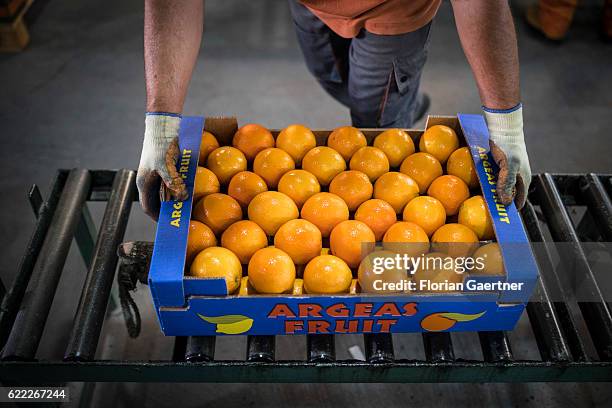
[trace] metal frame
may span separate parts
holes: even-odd
[[[612,187],[612,175],[536,175],[530,202],[522,211],[523,220],[533,243],[546,241],[542,222],[534,205],[539,206],[553,239],[570,244],[573,251],[565,255],[578,265],[588,282],[588,289],[596,302],[577,303],[588,331],[590,339],[582,337],[568,303],[558,301],[562,286],[549,253],[535,253],[542,276],[527,310],[541,360],[515,361],[506,332],[479,332],[483,361],[468,361],[455,359],[450,333],[422,333],[426,360],[395,359],[392,336],[384,334],[365,334],[364,339],[366,361],[336,360],[334,335],[308,335],[305,361],[279,361],[275,359],[275,336],[248,336],[244,361],[218,361],[214,359],[215,336],[176,338],[172,361],[98,361],[94,359],[117,265],[116,249],[124,235],[132,202],[136,200],[135,171],[81,170],[59,170],[47,201],[43,200],[36,186],[31,191],[29,197],[38,220],[13,284],[3,296],[0,311],[0,344],[3,348],[0,366],[0,382],[32,384],[39,383],[127,381],[144,382],[475,382],[612,381],[612,317],[581,246],[578,232],[565,209],[567,204],[585,205],[597,228],[591,235],[608,242],[612,236],[612,207],[609,194]],[[76,238],[88,269],[87,276],[64,357],[62,361],[37,361],[36,352],[72,237]],[[108,201],[97,239],[86,207],[86,201]],[[598,359],[591,358],[586,351],[585,342],[593,342]]]

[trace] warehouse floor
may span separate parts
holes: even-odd
[[[30,185],[37,182],[46,193],[55,168],[136,168],[143,131],[144,90],[142,54],[142,2],[87,0],[58,0],[49,2],[31,29],[32,45],[22,54],[0,56],[1,99],[0,190],[5,192],[0,217],[1,278],[7,286],[13,279],[34,220],[25,196]],[[320,89],[303,64],[286,4],[275,0],[249,2],[231,1],[207,2],[204,43],[186,105],[186,114],[236,115],[241,123],[258,122],[270,127],[281,127],[295,122],[321,128],[331,128],[349,122],[348,113]],[[519,35],[526,136],[533,172],[611,172],[612,132],[612,46],[603,44],[597,36],[598,9],[595,1],[584,2],[567,42],[556,46],[533,37],[519,14],[529,0],[514,3]],[[312,385],[225,384],[191,385],[99,384],[93,391],[94,406],[128,407],[142,404],[181,407],[218,404],[225,407],[264,406],[369,406],[374,402],[382,406],[558,406],[612,406],[612,391],[607,384],[409,385],[346,384]],[[421,87],[432,97],[431,113],[479,112],[480,105],[474,81],[459,44],[449,4],[444,3],[435,21],[429,57]],[[136,340],[127,339],[120,314],[113,314],[104,328],[105,336],[97,351],[100,358],[170,358],[172,341],[160,335],[145,286],[137,294],[144,320],[143,336]],[[61,356],[86,271],[76,249],[72,248],[39,351],[39,358]],[[126,239],[153,240],[154,226],[135,204]],[[511,336],[517,358],[538,358],[534,343],[525,340],[530,331],[526,316]],[[400,357],[423,357],[419,335],[398,335],[395,349]],[[452,335],[457,356],[480,358],[476,334]],[[243,358],[246,339],[239,337],[219,340],[217,358]],[[278,358],[304,358],[293,350],[304,350],[305,339],[300,336],[279,338]],[[337,345],[339,358],[348,357],[348,347],[360,343],[358,336],[344,336]],[[94,204],[90,210],[99,219],[104,207]]]

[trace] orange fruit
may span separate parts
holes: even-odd
[[[304,204],[301,210],[301,218],[305,219],[309,221],[319,228],[323,237],[327,237],[335,226],[342,221],[349,219],[349,210],[347,204],[338,196],[334,194],[326,192],[320,192],[309,198]]]
[[[413,275],[413,280],[416,284],[417,291],[426,291],[438,293],[453,292],[452,290],[439,289],[435,290],[427,290],[427,283],[445,283],[445,281],[449,283],[459,283],[463,282],[465,274],[456,272],[454,267],[455,263],[452,259],[448,259],[448,254],[437,252],[433,252],[424,256],[421,263]]]
[[[198,254],[193,261],[190,268],[190,275],[200,278],[221,278],[225,279],[228,293],[231,293],[238,289],[242,275],[242,267],[238,258],[233,252],[225,248],[214,246],[205,249]]]
[[[419,185],[419,194],[425,194],[432,181],[443,174],[442,166],[438,160],[428,153],[418,152],[407,157],[402,163],[400,168],[400,172],[409,176]]]
[[[432,182],[427,191],[428,195],[437,199],[441,202],[445,209],[447,216],[456,215],[460,206],[470,195],[467,185],[458,177],[450,175],[444,175],[437,178]]]
[[[205,196],[194,205],[192,217],[210,227],[215,234],[219,234],[229,226],[242,218],[242,211],[237,201],[228,195],[219,193],[214,193]]]
[[[287,152],[278,148],[267,148],[258,153],[253,164],[253,171],[265,180],[269,188],[276,188],[279,181],[283,174],[295,168],[295,162]]]
[[[422,328],[427,331],[431,332],[435,332],[444,331],[450,329],[458,322],[455,320],[444,317],[444,313],[434,313],[426,316],[422,319],[420,323]]]
[[[440,163],[444,164],[452,153],[459,147],[459,140],[454,130],[448,126],[442,125],[435,125],[426,130],[422,135],[419,142],[419,150],[430,154],[436,158]]]
[[[405,131],[400,129],[388,129],[381,133],[374,139],[373,146],[383,151],[388,158],[390,166],[394,168],[398,167],[404,159],[415,152],[415,146],[413,141],[409,134]]]
[[[305,170],[291,170],[284,174],[278,182],[278,191],[288,195],[296,204],[300,209],[305,201],[313,195],[320,192],[320,185],[316,177],[311,173]]]
[[[235,199],[241,206],[246,208],[252,199],[258,194],[268,190],[266,183],[259,175],[249,171],[241,171],[231,178],[228,188],[228,194]]]
[[[406,206],[403,211],[403,220],[417,224],[424,230],[429,237],[446,222],[446,212],[444,207],[440,201],[433,197],[425,196],[420,196],[411,200]]]
[[[456,176],[463,180],[468,186],[471,189],[477,188],[479,184],[478,179],[473,160],[468,147],[461,147],[453,152],[448,159],[446,164],[447,174]]]
[[[194,184],[193,197],[194,203],[207,194],[216,193],[220,192],[220,185],[216,175],[213,172],[206,168],[198,166],[196,172]]]
[[[375,235],[376,241],[380,241],[390,226],[394,224],[397,220],[396,214],[392,206],[385,201],[378,199],[371,199],[361,204],[355,213],[354,218],[368,225]]]
[[[408,270],[397,264],[396,259],[397,254],[390,251],[378,250],[367,255],[360,264],[358,270],[358,281],[362,292],[369,293],[381,293],[386,294],[403,292],[404,290],[395,288],[398,284],[408,280]]]
[[[296,275],[295,266],[290,256],[280,249],[273,247],[266,247],[257,251],[251,258],[248,265],[248,275],[249,281],[256,291],[263,294],[278,294],[288,292],[292,290]]]
[[[452,257],[468,257],[478,246],[478,238],[474,232],[469,228],[461,224],[453,223],[448,223],[439,228],[432,236],[432,248],[436,251],[445,253]]]
[[[339,153],[330,147],[322,146],[318,146],[307,152],[302,161],[302,168],[307,171],[315,175],[321,185],[327,186],[335,176],[346,169],[346,162]]]
[[[353,155],[350,161],[349,166],[351,170],[356,170],[361,171],[367,175],[371,182],[374,182],[380,176],[389,171],[389,162],[383,151],[375,147],[365,146],[356,151]]]
[[[302,219],[295,219],[287,222],[279,228],[274,237],[274,246],[286,252],[292,259],[295,264],[300,265],[305,264],[312,259],[321,253],[322,245],[322,237],[321,233],[317,227],[309,221]]]
[[[300,164],[305,154],[310,150],[316,146],[316,138],[310,129],[305,126],[298,124],[294,124],[289,126],[288,126],[279,133],[276,140],[276,147],[280,148],[288,153],[292,157],[296,164]]]
[[[248,264],[251,257],[256,251],[267,246],[268,242],[265,232],[254,222],[247,220],[241,220],[229,226],[223,233],[221,237],[221,245],[236,254],[242,264]]]
[[[371,229],[364,223],[360,221],[351,220],[347,220],[341,222],[334,227],[330,235],[330,248],[333,255],[337,256],[345,261],[349,267],[356,268],[367,253],[370,248],[374,246],[375,240],[375,236]]]
[[[207,166],[217,177],[221,184],[226,184],[238,172],[246,170],[247,166],[247,162],[246,158],[242,152],[235,148],[227,146],[223,146],[212,151],[207,158]]]
[[[490,240],[495,237],[494,233],[493,224],[484,200],[480,194],[466,199],[460,206],[458,216],[458,223],[466,226],[473,230],[481,241],[484,240]]]
[[[310,294],[324,294],[347,293],[350,287],[352,280],[352,272],[346,263],[341,259],[333,255],[319,255],[310,261],[306,266],[303,277],[303,282],[305,291]]]
[[[344,160],[349,161],[354,153],[361,147],[367,146],[367,141],[363,133],[357,128],[350,126],[342,126],[344,127],[339,127],[333,130],[329,136],[327,141],[327,145],[340,153]]]
[[[258,153],[267,148],[274,147],[275,143],[274,139],[270,131],[266,128],[258,124],[247,124],[238,129],[233,138],[232,143],[233,146],[243,152],[245,156],[249,161],[254,159]]]
[[[190,265],[197,254],[206,248],[217,245],[217,240],[212,230],[204,224],[195,220],[190,220],[186,252],[186,266]]]
[[[501,275],[505,274],[503,260],[500,248],[497,243],[489,243],[480,247],[473,253],[472,258],[475,260],[476,266],[469,272],[474,275]],[[482,262],[482,267],[479,267],[478,261]]]
[[[282,193],[274,191],[267,191],[259,194],[251,201],[248,207],[248,218],[258,224],[269,236],[273,236],[280,227],[282,225],[289,220],[298,218],[298,208],[291,198]]]
[[[198,161],[199,165],[205,165],[208,155],[214,150],[220,146],[217,140],[213,134],[204,130],[202,134],[200,149],[199,152],[199,159]]]
[[[419,195],[419,186],[412,178],[402,173],[396,172],[388,172],[378,178],[374,186],[374,198],[383,200],[389,203],[394,209],[396,213],[400,214],[408,202]]]
[[[356,210],[359,205],[372,197],[373,188],[367,175],[359,171],[350,170],[342,172],[335,176],[329,186],[329,192],[337,195],[346,202],[350,211]]]
[[[414,257],[420,256],[428,252],[429,248],[429,238],[423,229],[418,225],[411,222],[399,221],[394,224],[388,229],[383,238],[383,245],[384,249]]]

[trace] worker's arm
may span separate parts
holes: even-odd
[[[490,134],[492,154],[500,167],[497,189],[498,196],[504,204],[509,204],[516,195],[516,205],[520,208],[524,203],[531,178],[531,173],[523,133],[522,106],[520,102],[519,67],[516,34],[508,0],[451,0],[458,32],[463,48],[476,80]]]
[[[184,183],[176,171],[175,164],[178,154],[177,138],[183,106],[191,76],[195,65],[201,42],[204,10],[203,0],[145,0],[144,43],[145,76],[147,97],[146,106],[145,131],[142,153],[137,178],[140,202],[145,212],[157,220],[160,204],[159,188],[162,180],[176,199],[185,199],[187,195]]]

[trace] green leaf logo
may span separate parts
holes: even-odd
[[[200,318],[210,323],[215,324],[229,324],[234,323],[248,319],[249,317],[242,315],[226,315],[222,316],[210,317],[199,314],[198,315]]]
[[[475,320],[484,315],[486,311],[483,311],[483,312],[475,314],[471,314],[451,313],[452,312],[445,313],[441,313],[441,316],[459,322],[463,322]]]

